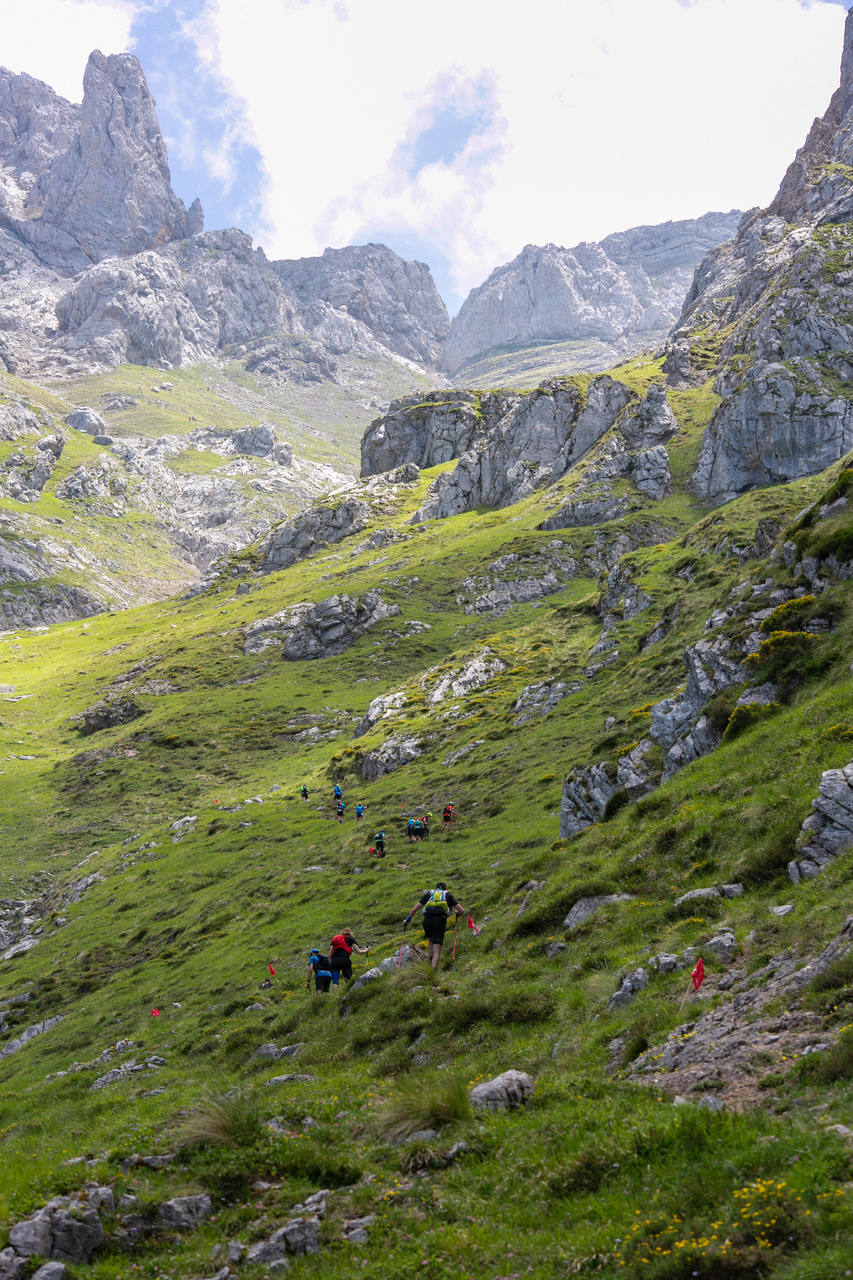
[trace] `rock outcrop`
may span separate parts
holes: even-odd
[[[594,379],[585,398],[569,379],[552,379],[529,393],[434,393],[424,400],[413,397],[392,405],[388,414],[372,423],[362,441],[362,475],[367,475],[403,461],[413,461],[423,468],[458,457],[456,469],[438,476],[418,518],[444,517],[482,505],[501,506],[510,504],[536,489],[554,482],[608,430],[632,397],[628,388],[608,377]]]
[[[0,225],[24,242],[42,265],[68,275],[80,271],[107,257],[133,254],[188,235],[187,210],[172,190],[166,152],[151,96],[139,61],[129,53],[106,56],[97,51],[91,53],[84,76],[82,105],[75,106],[58,97],[50,88],[29,76],[0,71],[0,159],[3,181],[0,185]],[[197,225],[200,206],[196,207],[193,222]]]
[[[608,237],[599,243],[585,242],[568,249],[551,244],[543,246],[528,245],[516,259],[496,269],[483,284],[471,292],[453,322],[439,365],[452,375],[470,361],[498,348],[570,339],[598,339],[602,348],[598,362],[585,367],[607,368],[620,357],[662,338],[677,316],[696,265],[708,251],[735,233],[741,214],[735,211],[726,214],[710,213],[701,218],[634,228]]]
[[[790,862],[788,870],[793,883],[816,876],[834,859],[853,846],[853,762],[842,768],[825,771],[821,778],[818,795],[813,802],[814,812],[803,821],[798,857]]]
[[[381,621],[400,614],[399,606],[387,604],[378,592],[369,592],[359,599],[344,594],[333,596],[316,604],[309,602],[299,604],[246,626],[244,638],[244,654],[257,654],[271,649],[279,652],[281,657],[290,661],[321,658],[342,652],[365,632]]]
[[[435,287],[429,268],[424,263],[403,260],[384,245],[368,244],[327,250],[320,257],[275,261],[272,265],[288,294],[306,306],[324,302],[354,318],[368,329],[389,349],[422,365],[434,367],[450,328],[449,317]]]
[[[816,121],[769,208],[745,215],[735,238],[712,252],[699,266],[681,316],[668,339],[665,369],[671,381],[682,385],[704,381],[710,372],[706,351],[719,342],[715,389],[723,398],[704,434],[693,483],[700,497],[711,502],[726,501],[755,486],[783,482],[820,471],[853,447],[853,408],[848,388],[853,371],[849,293],[853,256],[849,219],[853,210],[850,167],[853,162],[853,19],[848,15],[841,84],[823,118]]]

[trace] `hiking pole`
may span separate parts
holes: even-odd
[[[402,938],[401,945],[398,956],[397,967],[400,968],[402,964],[403,954],[404,949],[405,945],[405,939],[406,929],[404,924],[402,934]]]
[[[453,941],[452,958],[452,962],[455,962],[456,947],[457,939],[457,934],[458,914],[456,914],[454,920],[454,930]]]

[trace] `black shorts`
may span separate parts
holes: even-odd
[[[330,969],[333,975],[338,971],[347,982],[352,979],[352,964],[350,955],[346,954],[330,956]]]
[[[443,911],[424,911],[423,916],[423,926],[424,934],[431,943],[443,944],[447,923],[447,914]]]

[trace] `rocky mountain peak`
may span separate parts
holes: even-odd
[[[585,342],[584,365],[588,368],[603,368],[664,336],[678,313],[696,265],[707,251],[735,234],[741,213],[708,213],[701,218],[633,228],[596,242],[585,241],[569,248],[550,243],[540,246],[528,244],[513,261],[496,268],[484,283],[470,293],[453,323],[439,365],[454,377],[491,351],[559,342]]]
[[[188,212],[172,190],[166,149],[141,63],[131,54],[106,55],[96,50],[90,55],[84,77],[84,97],[79,108],[63,100],[46,85],[30,77],[0,71],[0,224],[24,242],[41,263],[64,274],[73,274],[107,257],[132,255],[188,235]],[[204,224],[200,206],[194,208],[190,231]]]
[[[426,264],[401,258],[385,245],[371,243],[337,249],[327,248],[321,256],[291,260],[279,260],[271,264],[288,294],[301,303],[310,306],[325,302],[363,324],[391,351],[422,364],[434,366],[450,328],[449,317]]]

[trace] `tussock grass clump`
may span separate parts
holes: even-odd
[[[212,1091],[205,1094],[194,1111],[187,1116],[180,1126],[179,1137],[182,1146],[186,1147],[221,1144],[234,1147],[251,1145],[263,1135],[263,1124],[259,1099],[255,1091],[240,1088],[226,1092]]]
[[[379,1133],[392,1141],[400,1141],[421,1130],[439,1128],[456,1121],[465,1121],[471,1118],[472,1112],[465,1083],[457,1077],[430,1082],[421,1079],[402,1081],[397,1087],[395,1094],[384,1103],[377,1116],[376,1126]]]

